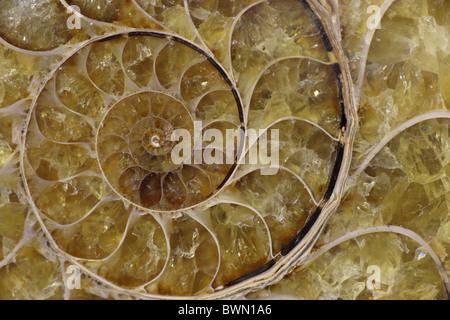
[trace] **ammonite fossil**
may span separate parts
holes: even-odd
[[[158,299],[215,299],[281,297],[309,299],[447,298],[449,290],[448,275],[450,175],[449,113],[450,93],[450,2],[445,0],[392,1],[246,0],[115,0],[111,1],[57,0],[3,0],[0,9],[0,298],[39,299],[143,298]]]

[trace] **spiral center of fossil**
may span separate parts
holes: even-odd
[[[150,138],[151,144],[153,147],[157,148],[161,147],[161,139],[160,135],[156,134],[158,135],[154,135]]]
[[[154,155],[161,155],[169,152],[173,144],[170,140],[170,130],[163,131],[157,128],[153,128],[146,132],[143,139],[143,145],[145,149],[150,153]]]
[[[139,68],[131,60],[125,64],[135,75],[131,76],[143,90],[139,92],[123,92],[119,89],[116,96],[123,96],[107,109],[95,138],[96,154],[101,171],[114,192],[139,207],[160,212],[171,212],[196,206],[212,197],[224,186],[226,181],[237,167],[236,160],[244,148],[238,148],[245,132],[240,127],[243,113],[241,101],[235,88],[224,77],[225,71],[204,56],[201,50],[195,49],[195,45],[173,40],[169,41],[144,36],[132,39],[125,46],[123,59],[135,51],[141,56],[143,47],[148,48],[149,61],[139,63]],[[236,134],[232,142],[233,147],[228,148],[223,138],[232,131]],[[104,57],[104,51],[113,58],[113,51],[98,44],[99,56]],[[102,73],[103,69],[99,68],[98,77],[107,83],[111,80]],[[154,70],[147,72],[150,61]]]

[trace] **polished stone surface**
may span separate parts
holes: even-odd
[[[221,297],[223,291],[231,298],[358,299],[448,299],[450,264],[450,112],[450,0],[384,0],[309,1],[313,6],[326,1],[335,35],[327,34],[343,48],[345,66],[353,82],[344,82],[347,118],[356,122],[355,137],[342,135],[338,80],[334,72],[338,48],[329,54],[312,16],[298,0],[202,0],[70,1],[2,0],[0,10],[0,299],[107,299],[191,297]],[[243,151],[236,148],[244,137],[237,135],[234,152],[226,154],[226,146],[204,141],[196,149],[225,160],[222,164],[174,163],[170,156],[175,144],[168,138],[175,129],[184,129],[194,135],[196,121],[202,121],[201,134],[244,128],[248,136],[252,130],[279,130],[279,141],[269,140],[269,146],[279,145],[279,169],[274,175],[263,174],[268,165],[249,163],[249,156],[264,145],[263,137],[246,140]],[[339,202],[319,231],[310,253],[297,258],[283,276],[260,284],[252,272],[270,263],[287,264],[281,250],[299,233],[318,207],[322,209],[335,164],[339,140],[354,149],[342,159],[349,168],[333,193]],[[235,291],[230,282],[250,274],[243,291]],[[370,23],[379,8],[381,22],[376,30]],[[70,276],[74,270],[80,271],[79,280]],[[348,113],[354,101],[355,115]]]

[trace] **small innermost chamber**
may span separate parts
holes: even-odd
[[[143,141],[143,145],[146,150],[150,153],[154,155],[162,155],[167,153],[171,148],[173,144],[168,135],[159,129],[150,129],[144,136]]]

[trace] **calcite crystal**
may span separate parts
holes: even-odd
[[[450,0],[239,0],[97,0],[4,0],[0,2],[0,299],[229,299],[421,299],[436,300],[449,298],[450,198]]]

